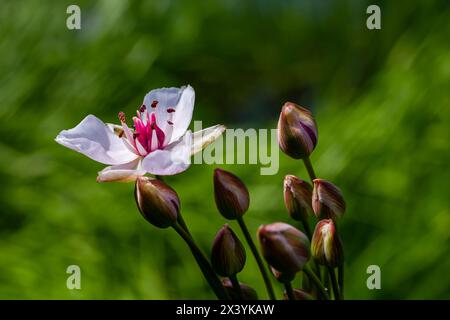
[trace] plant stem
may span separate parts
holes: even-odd
[[[328,271],[330,275],[333,291],[335,299],[336,300],[341,300],[340,298],[340,294],[338,284],[336,278],[335,272],[333,268],[329,267],[327,267]]]
[[[342,262],[338,267],[338,279],[340,291],[340,296],[343,301],[344,297],[344,263]]]
[[[191,234],[180,212],[177,217],[177,221],[180,226],[190,235],[191,235]]]
[[[237,220],[240,227],[256,261],[263,278],[269,297],[272,301],[276,299],[270,279],[264,266],[264,264],[254,243],[249,232],[247,227],[242,217],[238,217]]]
[[[317,178],[315,173],[309,157],[305,157],[307,158],[302,159],[306,168],[308,173],[311,180],[311,181]]]
[[[288,281],[284,283],[285,289],[286,289],[286,293],[288,297],[289,300],[296,300],[295,297],[292,286],[291,282]]]
[[[176,232],[180,235],[187,244],[191,250],[195,259],[197,262],[204,276],[208,283],[211,287],[216,295],[218,299],[228,300],[228,296],[222,284],[217,276],[214,272],[209,262],[203,253],[192,238],[187,231],[178,224],[175,224],[173,227]]]
[[[306,219],[302,219],[302,224],[304,228],[306,234],[310,241],[312,239],[312,235],[310,227],[308,221]]]
[[[237,295],[239,300],[244,300],[243,298],[243,294],[236,274],[229,276],[229,278]]]
[[[315,273],[311,271],[311,269],[307,266],[306,265],[303,269],[303,271],[315,285],[319,290],[322,295],[325,299],[325,300],[329,300],[329,296],[322,284],[320,280],[315,274]]]

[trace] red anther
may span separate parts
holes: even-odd
[[[145,111],[146,109],[146,107],[144,103],[140,108],[139,110],[141,113]]]
[[[125,113],[121,111],[121,112],[118,113],[118,117],[121,122],[126,122],[126,120]]]
[[[169,120],[166,122],[170,125],[173,125],[173,122]]]
[[[153,108],[157,108],[156,107],[158,103],[158,102],[159,101],[155,100],[151,103],[151,107]]]
[[[176,111],[174,108],[168,108],[167,111],[168,113],[172,113]]]

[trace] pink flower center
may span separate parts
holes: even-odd
[[[157,125],[156,112],[149,112],[145,105],[142,105],[137,112],[137,116],[133,117],[134,131],[133,131],[127,126],[124,112],[119,112],[118,116],[122,126],[123,130],[122,138],[124,143],[129,149],[132,152],[140,156],[144,156],[158,149],[164,149],[167,145],[169,143],[173,128],[172,115],[176,110],[173,108],[167,108],[166,112],[169,114],[167,120],[168,127],[167,125],[165,132]],[[158,101],[154,100],[151,104],[152,109],[156,109],[158,106]]]

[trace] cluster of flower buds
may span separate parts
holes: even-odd
[[[346,206],[342,193],[339,188],[332,183],[323,179],[316,179],[309,157],[315,148],[318,141],[318,132],[315,121],[310,111],[290,102],[283,104],[278,123],[278,140],[281,150],[289,156],[295,159],[303,159],[314,186],[292,175],[286,176],[284,180],[284,200],[287,211],[293,220],[301,221],[307,232],[310,236],[308,220],[309,215],[313,212],[318,220],[311,242],[311,255],[318,264],[333,268],[340,266],[343,262],[343,247],[342,242],[336,230],[335,224],[337,219],[343,216]],[[273,275],[281,282],[290,281],[288,275],[276,268],[272,268]],[[289,295],[299,299],[311,296],[306,292],[295,289]],[[280,257],[267,256],[267,248],[265,257],[272,266],[280,261]],[[293,246],[287,241],[282,241],[282,245],[285,250]]]
[[[244,268],[246,257],[245,249],[240,241],[228,224],[225,224],[218,232],[213,243],[211,255],[211,261],[214,271],[221,276],[226,277],[232,276],[240,272]]]
[[[287,175],[284,180],[284,202],[291,219],[302,222],[308,235],[286,223],[278,222],[260,226],[257,233],[262,254],[269,265],[274,277],[286,287],[285,299],[288,295],[291,299],[306,300],[313,299],[314,291],[293,289],[290,283],[298,272],[304,270],[311,278],[311,270],[306,266],[311,257],[320,265],[334,268],[343,264],[343,246],[335,226],[336,220],[345,213],[345,202],[340,189],[330,182],[322,179],[315,179],[312,167],[307,168],[313,181],[313,185],[293,175]],[[211,249],[211,265],[212,273],[223,277],[221,285],[232,299],[258,299],[255,290],[245,284],[239,283],[236,276],[244,267],[246,260],[246,253],[243,245],[229,225],[225,224],[217,233]],[[278,139],[281,150],[292,158],[302,159],[311,166],[308,158],[316,146],[318,134],[315,121],[310,111],[293,103],[288,102],[283,105],[278,124]],[[145,177],[138,177],[136,181],[135,196],[137,205],[144,218],[159,228],[166,228],[178,224],[180,202],[176,192],[162,181]],[[254,254],[257,258],[257,252],[242,218],[249,208],[249,193],[247,187],[235,174],[216,168],[213,178],[215,201],[218,210],[225,219],[237,220]],[[309,216],[316,216],[319,221],[310,240]],[[265,280],[264,271],[257,259],[258,264]],[[320,277],[316,279],[312,277],[313,282],[320,281]]]

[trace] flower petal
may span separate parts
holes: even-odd
[[[158,150],[154,151],[145,157],[142,162],[142,168],[149,173],[156,175],[173,175],[185,171],[190,165],[190,160],[192,144],[192,133],[189,129],[182,138],[162,150]]]
[[[92,115],[88,115],[75,127],[71,129],[61,131],[59,135],[55,138],[55,141],[66,147],[81,153],[96,161],[104,164],[113,165],[123,164],[131,161],[137,158],[137,156],[128,150],[120,139],[120,138],[115,135],[108,126],[99,119]]]
[[[193,142],[192,146],[191,155],[193,155],[203,150],[204,149],[222,135],[222,134],[227,128],[223,125],[217,125],[210,127],[193,133]]]
[[[141,170],[141,160],[142,159],[138,158],[130,162],[120,165],[107,167],[98,173],[97,182],[124,182],[135,181],[137,177],[146,173],[145,170]]]
[[[157,124],[166,134],[170,125],[168,121],[173,122],[173,128],[169,142],[169,144],[174,142],[184,135],[191,122],[195,99],[195,93],[193,88],[189,85],[178,88],[163,88],[150,91],[144,98],[144,104],[147,108],[149,113],[155,112]],[[155,105],[154,102],[158,102]]]

